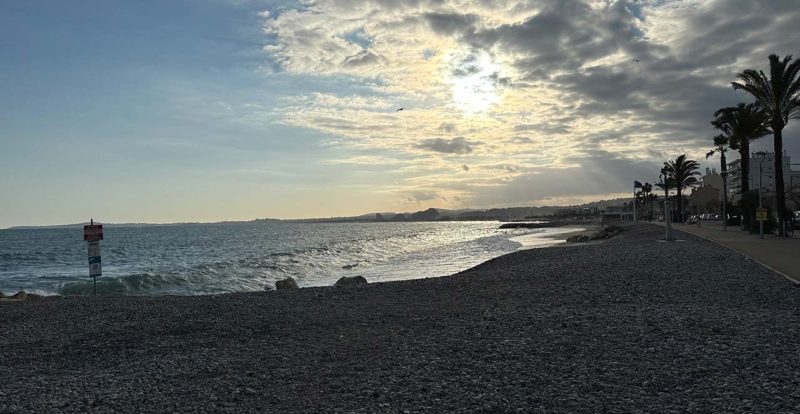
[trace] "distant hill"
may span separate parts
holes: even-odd
[[[221,224],[237,223],[262,222],[281,221],[276,219],[263,218],[265,219],[256,219],[248,221],[231,221],[209,222],[192,222],[170,223],[102,223],[95,220],[95,224],[102,224],[105,228],[124,227],[159,227],[185,225],[198,225]],[[29,226],[19,226],[9,227],[8,230],[31,229],[81,229],[86,225],[90,225],[89,221],[82,223],[57,225]]]
[[[306,223],[323,222],[389,222],[422,221],[454,221],[487,220],[510,221],[557,216],[559,217],[592,214],[605,210],[609,206],[617,206],[627,202],[632,202],[632,198],[621,198],[609,200],[601,200],[578,205],[559,206],[513,207],[482,209],[452,209],[430,208],[414,212],[385,212],[364,214],[357,216],[283,220],[266,218],[247,221],[225,221],[210,223],[201,223],[197,222],[185,223],[152,224],[148,223],[97,223],[109,227],[137,227],[160,226],[216,224],[264,222],[302,222]],[[41,226],[16,226],[8,229],[68,228],[80,229],[89,222],[72,224]]]

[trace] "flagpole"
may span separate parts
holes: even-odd
[[[633,195],[633,221],[635,225],[637,223],[636,206],[637,202],[636,197],[636,184],[634,184]]]

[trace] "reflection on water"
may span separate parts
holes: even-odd
[[[523,248],[542,247],[561,242],[548,236],[577,230],[573,228],[524,229],[499,230],[497,222],[341,223],[247,222],[241,223],[139,227],[107,227],[102,247],[104,276],[97,281],[100,292],[127,294],[200,294],[258,290],[288,276],[294,277],[300,286],[332,285],[340,276],[363,275],[371,282],[450,275],[490,259]],[[89,294],[92,286],[88,277],[86,248],[81,229],[0,230],[0,291],[9,292],[21,289],[40,293]]]

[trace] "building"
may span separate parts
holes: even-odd
[[[704,186],[693,188],[689,198],[689,214],[713,212],[716,213],[721,213],[721,205],[722,191],[710,185],[702,185]]]
[[[749,162],[749,173],[748,181],[750,190],[758,190],[761,184],[762,193],[774,193],[775,189],[774,156],[774,152],[755,152],[751,154]],[[784,150],[783,161],[783,168],[785,189],[787,193],[792,189],[800,185],[800,170],[794,170],[790,167],[800,164],[791,164],[791,158]],[[740,160],[736,160],[728,164],[730,175],[730,186],[729,190],[731,195],[740,193],[741,189],[741,175]]]
[[[722,175],[718,174],[715,168],[706,168],[706,172],[704,176],[701,177],[701,187],[712,187],[718,190],[718,202],[721,203],[724,195],[722,189],[723,191],[723,179]],[[729,188],[729,198],[731,192]]]
[[[601,212],[601,223],[617,222],[634,221],[633,212],[633,205],[624,202],[622,206],[610,206],[606,207],[605,211]]]

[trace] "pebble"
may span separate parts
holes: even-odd
[[[800,357],[799,353],[800,295],[783,278],[729,250],[685,234],[683,243],[657,243],[662,229],[643,225],[604,242],[519,251],[450,277],[375,284],[358,289],[308,288],[285,294],[246,293],[188,297],[88,297],[24,303],[0,301],[0,412],[278,412],[282,413],[509,412],[585,413],[598,412],[796,412],[800,404]]]

